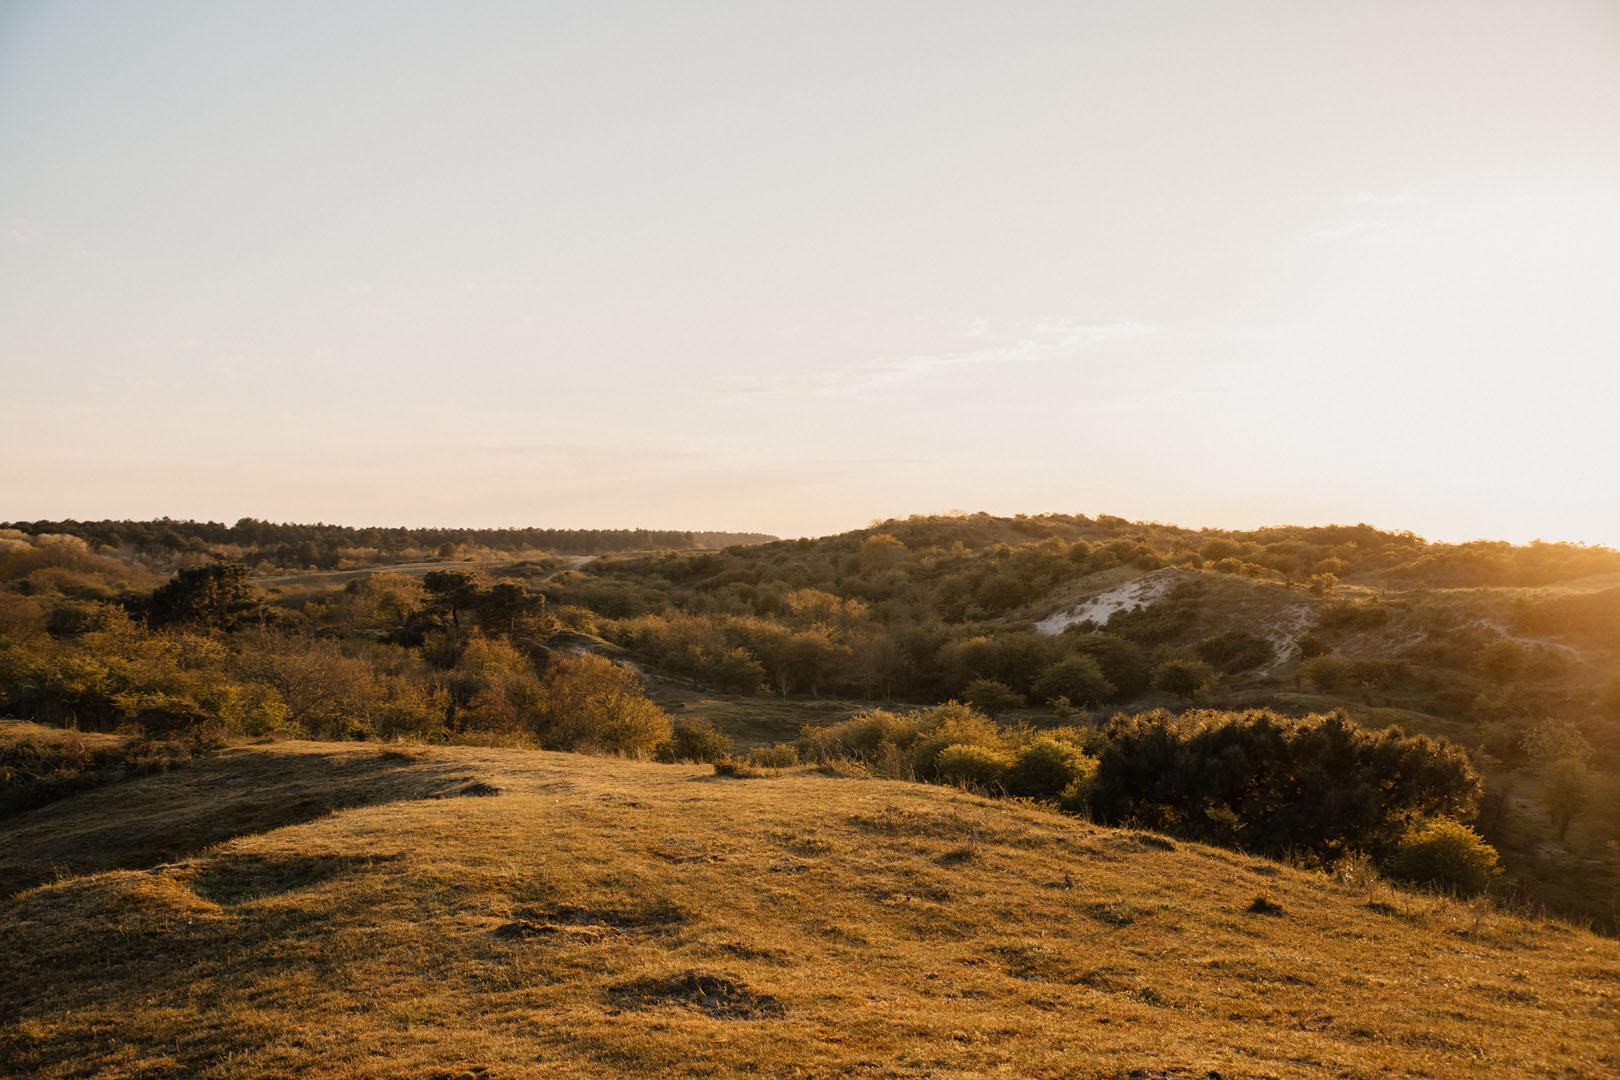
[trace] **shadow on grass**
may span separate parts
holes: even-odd
[[[239,749],[228,751],[169,773],[114,783],[0,822],[0,898],[58,877],[120,869],[143,869],[180,859],[222,841],[313,820],[335,811],[398,801],[486,794],[495,791],[456,765],[417,762],[400,756],[363,749],[341,755]]]

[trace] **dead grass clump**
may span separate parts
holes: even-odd
[[[774,997],[754,992],[740,981],[724,975],[695,969],[661,976],[649,976],[616,985],[609,990],[610,1000],[624,1008],[650,1008],[662,1005],[680,1005],[699,1008],[718,1019],[741,1020],[780,1018],[786,1015],[785,1007]]]

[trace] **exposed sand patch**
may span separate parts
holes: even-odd
[[[1036,631],[1044,635],[1058,635],[1070,627],[1089,621],[1099,626],[1105,626],[1113,615],[1122,611],[1130,611],[1149,606],[1163,598],[1170,589],[1189,572],[1178,568],[1165,568],[1150,572],[1138,578],[1101,593],[1035,623]]]

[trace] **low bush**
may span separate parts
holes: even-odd
[[[1475,895],[1485,891],[1500,871],[1496,850],[1468,826],[1449,818],[1432,818],[1415,823],[1385,863],[1383,868],[1395,880],[1465,896]]]
[[[1004,781],[1007,792],[1012,795],[1049,800],[1083,801],[1096,771],[1097,762],[1075,745],[1049,737],[1037,737],[1018,750]]]
[[[1201,658],[1223,673],[1234,674],[1261,666],[1274,657],[1274,649],[1271,643],[1265,639],[1245,632],[1233,631],[1208,638],[1198,644],[1196,651]]]
[[[988,791],[1003,790],[1008,775],[1014,764],[1014,758],[1006,752],[995,748],[970,744],[953,744],[940,751],[935,762],[936,773],[942,782]]]
[[[1214,672],[1208,664],[1201,661],[1181,660],[1170,660],[1160,664],[1153,672],[1153,688],[1190,700],[1201,696],[1208,690],[1214,679]]]
[[[714,762],[730,756],[733,744],[731,738],[718,730],[708,720],[696,718],[679,718],[673,721],[671,739],[660,755],[668,760],[679,762]]]

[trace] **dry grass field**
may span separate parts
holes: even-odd
[[[121,780],[0,823],[0,879],[18,892],[0,902],[0,1075],[34,1077],[506,1077],[620,1075],[1211,1077],[1596,1077],[1620,1074],[1620,942],[1562,925],[1299,871],[1231,852],[1090,825],[1043,810],[929,786],[793,772],[747,780],[718,779],[707,769],[514,750],[282,743],[237,747],[159,776]]]

